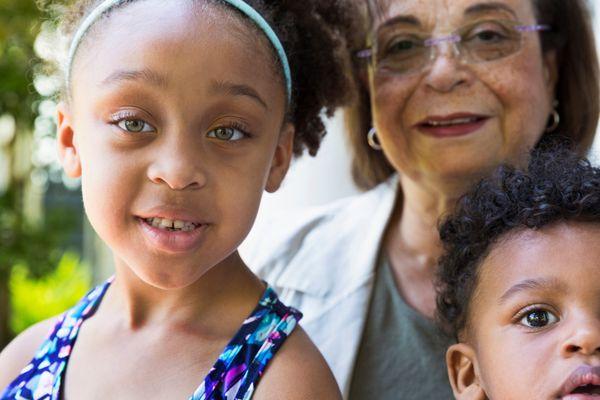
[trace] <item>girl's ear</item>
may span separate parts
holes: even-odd
[[[294,126],[290,123],[286,123],[281,132],[275,153],[271,165],[265,189],[267,192],[272,193],[278,190],[289,168],[293,153],[295,130]]]
[[[67,175],[72,178],[79,178],[81,175],[81,163],[75,139],[74,130],[72,124],[72,117],[68,107],[64,102],[58,103],[57,112],[57,141],[59,157],[64,170]]]
[[[487,397],[481,385],[481,381],[478,370],[476,357],[474,349],[470,346],[464,343],[453,344],[446,352],[446,361],[448,374],[453,391],[455,399],[460,400],[486,400]]]

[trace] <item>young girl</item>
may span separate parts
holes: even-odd
[[[329,113],[347,100],[351,88],[343,72],[345,65],[340,29],[351,24],[350,13],[335,2],[284,0],[106,0],[77,0],[63,22],[73,34],[66,69],[66,89],[58,113],[58,137],[60,156],[67,175],[81,178],[84,206],[92,226],[115,254],[116,276],[90,292],[80,303],[60,317],[39,324],[18,337],[0,356],[0,399],[339,399],[336,383],[321,356],[297,324],[302,314],[280,303],[275,293],[249,271],[235,250],[252,226],[263,190],[276,191],[286,172],[292,153],[300,154],[305,146],[314,154],[325,131],[320,112],[325,108]]]
[[[455,398],[461,400],[555,399],[570,400],[590,400],[600,398],[600,170],[562,148],[550,151],[536,152],[527,171],[504,167],[495,176],[483,182],[462,200],[459,210],[442,226],[441,235],[447,251],[440,265],[440,291],[438,299],[439,314],[447,329],[460,342],[449,347],[446,358],[449,375]]]

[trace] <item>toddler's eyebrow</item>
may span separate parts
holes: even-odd
[[[144,69],[142,70],[120,70],[114,72],[101,82],[101,85],[110,85],[126,81],[134,81],[141,80],[164,89],[168,84],[168,79],[163,75],[149,69]]]
[[[539,279],[526,279],[514,285],[501,296],[499,302],[502,303],[506,302],[509,298],[514,296],[519,293],[525,291],[551,291],[564,293],[568,290],[565,284],[554,278],[541,278]]]
[[[269,108],[266,102],[262,98],[259,94],[257,90],[248,85],[244,84],[236,83],[228,81],[213,81],[211,88],[211,92],[214,94],[218,94],[224,92],[229,95],[236,96],[244,96],[248,97],[252,99],[258,103],[264,108],[268,110]]]

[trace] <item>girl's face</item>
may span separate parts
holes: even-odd
[[[288,167],[292,152],[293,128],[284,122],[285,104],[285,87],[273,59],[269,41],[236,17],[216,6],[146,0],[115,11],[106,21],[98,23],[79,51],[72,78],[72,100],[69,106],[61,105],[59,115],[59,139],[61,156],[66,170],[71,176],[81,176],[83,197],[86,213],[95,230],[113,251],[118,266],[127,266],[141,279],[157,287],[170,288],[184,287],[194,282],[208,270],[231,256],[252,227],[263,189],[276,190]]]
[[[599,223],[585,223],[569,222],[556,225],[536,231],[529,230],[510,235],[498,243],[481,265],[478,285],[472,302],[465,336],[469,345],[461,344],[453,346],[448,353],[447,358],[457,399],[483,399],[504,400],[537,399],[542,400],[565,399],[575,400],[598,399],[600,395],[600,229]]]
[[[532,1],[514,0],[487,1],[483,0],[372,0],[379,8],[374,17],[371,44],[374,48],[374,60],[370,65],[370,86],[374,123],[385,154],[396,170],[415,180],[425,179],[434,182],[469,182],[471,177],[476,178],[503,162],[520,162],[540,138],[548,122],[554,96],[555,66],[553,53],[543,57],[537,32],[525,32],[508,47],[515,51],[466,52],[456,53],[454,44],[448,39],[434,47],[433,58],[425,51],[411,47],[413,43],[430,38],[447,37],[455,32],[463,33],[463,41],[455,46],[482,47],[504,39],[500,34],[513,34],[514,30],[503,31],[515,24],[533,25],[537,23]],[[481,57],[493,58],[505,52],[509,54],[500,58],[483,61]],[[426,55],[419,58],[416,53]]]

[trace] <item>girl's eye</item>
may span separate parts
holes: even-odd
[[[541,328],[558,322],[558,317],[551,312],[543,309],[533,309],[526,312],[520,320],[519,323],[527,327],[532,328]]]
[[[118,122],[117,125],[120,128],[125,131],[133,133],[138,133],[153,132],[156,130],[151,125],[142,120],[134,119],[125,119]]]
[[[246,137],[247,135],[239,129],[226,127],[221,127],[212,130],[208,132],[207,136],[211,138],[215,138],[219,140],[226,141],[237,141],[242,139]]]

